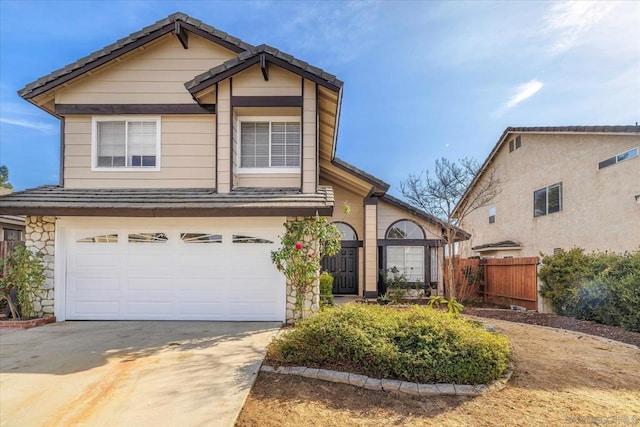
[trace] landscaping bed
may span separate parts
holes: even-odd
[[[415,306],[403,308],[387,307],[358,304],[349,304],[338,308],[328,309],[286,331],[270,344],[266,363],[273,366],[289,365],[336,370],[381,379],[390,379],[424,384],[443,383],[476,385],[489,383],[501,377],[508,368],[510,352],[508,340],[500,334],[488,332],[482,325],[451,314],[430,308]]]
[[[489,322],[503,332],[509,338],[513,352],[514,374],[503,390],[484,394],[478,397],[449,396],[427,397],[414,397],[381,391],[375,391],[296,376],[261,372],[237,422],[236,427],[255,426],[337,426],[484,426],[507,425],[519,426],[582,425],[638,425],[640,421],[640,351],[625,344],[559,329],[552,329],[494,319]]]
[[[579,332],[602,337],[638,346],[640,347],[640,333],[629,331],[619,327],[605,325],[590,321],[579,320],[574,318],[550,314],[546,314],[528,311],[526,312],[514,310],[483,308],[465,307],[462,313],[475,316],[543,326]]]

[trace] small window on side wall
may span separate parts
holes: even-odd
[[[562,183],[557,183],[534,192],[534,217],[542,216],[562,211],[563,205]]]
[[[491,224],[495,223],[496,217],[496,212],[495,207],[489,207],[489,223]]]
[[[612,157],[602,161],[598,162],[598,169],[602,169],[607,167],[636,157],[639,155],[639,151],[638,147],[629,150]]]

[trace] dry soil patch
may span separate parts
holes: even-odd
[[[514,368],[513,377],[505,389],[474,398],[455,397],[418,398],[380,392],[293,376],[261,373],[238,419],[237,426],[379,426],[383,425],[422,426],[440,425],[449,426],[479,426],[512,425],[531,426],[608,424],[613,425],[640,425],[640,351],[637,347],[575,332],[497,320],[478,319],[495,325],[510,338],[513,350]]]

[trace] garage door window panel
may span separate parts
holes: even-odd
[[[189,243],[187,244],[194,243],[222,243],[222,234],[196,233],[181,233],[181,240],[185,243]]]
[[[268,239],[253,236],[243,235],[237,235],[233,234],[232,239],[233,243],[249,243],[266,244],[270,244],[274,243],[274,242]]]
[[[134,233],[128,235],[128,242],[133,243],[165,243],[169,240],[165,233]]]
[[[76,241],[79,243],[118,243],[118,234],[104,234],[102,235],[90,236],[81,238]]]

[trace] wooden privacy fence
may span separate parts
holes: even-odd
[[[517,305],[525,307],[530,310],[536,310],[538,297],[537,290],[537,266],[539,262],[539,257],[525,257],[523,258],[479,259],[456,259],[454,276],[457,284],[458,295],[463,298],[482,297],[483,301],[504,305]],[[469,287],[464,273],[465,267],[475,271],[481,266],[483,270],[483,284],[476,287]],[[448,264],[445,262],[445,280],[448,275]],[[465,285],[468,289],[465,296]]]

